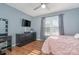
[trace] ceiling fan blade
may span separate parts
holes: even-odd
[[[50,9],[48,5],[47,4],[46,7],[49,11]]]
[[[32,10],[36,10],[40,8],[42,6],[40,5],[35,8]]]

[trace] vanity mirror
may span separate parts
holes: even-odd
[[[8,34],[8,20],[6,19],[0,18],[0,36],[7,36]]]

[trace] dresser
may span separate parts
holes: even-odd
[[[12,36],[0,36],[0,55],[5,54],[6,54],[6,53],[7,48],[10,52],[11,51],[12,45]]]
[[[16,34],[16,46],[20,47],[32,42],[36,40],[36,32],[25,32],[27,33],[20,34]]]
[[[7,42],[7,44],[4,44],[7,46],[3,47],[2,48],[2,49],[7,48],[11,47],[10,48],[12,47],[12,36],[0,36],[0,43]]]

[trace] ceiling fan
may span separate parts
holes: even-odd
[[[49,9],[47,5],[49,3],[39,3],[41,4],[32,10],[38,10],[36,9],[43,8],[44,9],[45,8]]]

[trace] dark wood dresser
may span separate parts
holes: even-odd
[[[12,49],[12,36],[0,36],[0,45],[1,43],[0,48],[0,55],[5,55],[6,53],[7,48],[10,52]]]
[[[23,34],[16,34],[16,46],[20,47],[25,45],[36,40],[36,32],[27,32]]]
[[[0,43],[7,42],[7,43],[6,47],[3,48],[9,48],[10,47],[11,49],[12,45],[12,36],[0,36]]]

